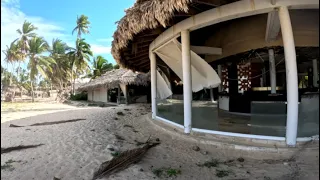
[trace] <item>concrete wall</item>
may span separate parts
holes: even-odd
[[[219,26],[219,29],[215,30],[212,35],[205,43],[205,46],[218,47],[222,48],[222,56],[212,55],[208,55],[204,58],[209,62],[225,57],[239,53],[248,51],[252,49],[256,49],[271,46],[282,46],[281,30],[277,40],[269,43],[265,42],[265,37],[266,31],[268,14],[263,14],[234,20]],[[308,46],[319,47],[319,10],[291,10],[290,13],[295,41],[295,45],[302,47]]]
[[[93,98],[92,95],[92,90],[88,90],[88,101],[101,102],[108,102],[107,99],[107,89],[105,88],[96,88],[98,89],[94,89],[93,92]]]
[[[87,100],[88,98],[88,101],[92,101],[93,97],[92,99],[92,90],[88,90],[87,98],[88,96]]]

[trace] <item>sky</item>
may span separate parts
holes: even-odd
[[[39,29],[35,32],[40,36],[44,37],[46,41],[51,44],[53,38],[58,38],[67,43],[69,46],[74,47],[76,37],[76,33],[72,35],[72,31],[76,25],[77,16],[82,14],[86,15],[91,23],[90,34],[82,35],[82,36],[91,46],[94,56],[101,55],[106,58],[110,63],[116,64],[110,52],[111,48],[112,35],[116,29],[116,25],[115,22],[121,19],[125,15],[124,10],[130,7],[134,4],[135,0],[120,0],[116,1],[106,0],[91,0],[93,1],[78,0],[1,0],[1,63],[3,64],[4,55],[2,52],[12,41],[19,37],[19,36],[16,30],[21,28],[24,21],[26,20],[34,24]]]

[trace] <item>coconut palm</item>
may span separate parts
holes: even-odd
[[[7,46],[7,49],[3,50],[5,57],[4,59],[8,66],[9,62],[12,66],[12,74],[15,70],[15,63],[20,61],[23,57],[22,53],[21,52],[17,43],[17,39],[10,44],[10,46]],[[12,82],[12,78],[10,78],[10,84],[9,84],[10,86]],[[18,75],[17,76],[18,78]]]
[[[100,76],[104,73],[113,69],[113,67],[112,63],[108,63],[108,62],[105,58],[101,56],[98,56],[93,59],[93,72],[88,74],[87,77],[94,79],[98,76]]]
[[[72,34],[76,31],[77,31],[77,35],[78,39],[81,39],[81,34],[87,34],[89,33],[90,21],[89,21],[87,16],[83,15],[79,16],[81,17],[77,17],[77,21],[76,22],[77,26],[73,29]]]
[[[76,42],[76,48],[70,48],[70,51],[67,53],[70,60],[71,66],[71,82],[73,82],[72,85],[72,92],[74,95],[74,90],[75,78],[77,78],[73,75],[77,75],[78,71],[89,67],[88,64],[88,63],[90,60],[90,56],[92,56],[93,55],[91,50],[90,49],[90,45],[87,43],[86,43],[84,39],[77,39]]]
[[[33,32],[38,28],[34,26],[31,22],[25,21],[24,22],[21,29],[17,29],[18,34],[19,32],[20,37],[18,42],[19,42],[21,49],[22,52],[26,55],[29,48],[28,40],[31,38],[36,36],[36,33]]]
[[[69,48],[66,43],[62,42],[60,39],[53,39],[51,48],[50,49],[50,57],[55,60],[56,63],[55,64],[51,64],[52,72],[48,71],[47,74],[49,79],[56,85],[58,85],[60,90],[64,89],[63,88],[63,84],[68,81],[68,71],[72,70],[71,69],[70,63],[67,55],[66,52]]]
[[[28,69],[30,69],[30,81],[32,98],[32,102],[34,102],[34,98],[33,85],[32,83],[38,75],[40,71],[40,73],[43,77],[47,77],[46,71],[52,71],[51,64],[56,62],[50,57],[45,56],[42,54],[46,52],[49,50],[49,46],[47,42],[41,37],[33,37],[28,41],[29,49],[29,54],[28,52],[29,58]]]

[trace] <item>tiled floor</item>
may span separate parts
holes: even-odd
[[[254,114],[244,115],[231,113],[218,109],[216,104],[212,104],[211,102],[199,102],[194,101],[192,105],[192,127],[195,128],[211,130],[230,132],[248,134],[261,135],[272,136],[285,137],[286,114],[262,114],[264,115]],[[183,116],[183,101],[167,101],[165,102],[159,102],[157,108],[157,116],[167,119],[182,125],[184,121]],[[299,117],[298,137],[309,137],[314,135],[319,134],[319,116],[313,115],[308,115],[307,119],[304,112],[300,112]]]

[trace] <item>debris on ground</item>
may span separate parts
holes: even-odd
[[[29,125],[30,126],[41,126],[48,125],[59,124],[73,122],[87,120],[85,119],[70,119],[72,120],[67,120],[57,121],[49,122],[37,123]],[[20,126],[12,124],[10,124],[9,127],[26,127],[24,126]]]
[[[197,146],[193,146],[192,149],[195,151],[199,151],[201,149]]]
[[[121,112],[117,112],[117,115],[122,116],[124,116],[124,113],[120,111]]]
[[[210,161],[206,161],[202,164],[197,164],[197,166],[202,167],[206,167],[211,168],[212,167],[216,167],[220,164],[219,160],[215,159],[211,159]]]
[[[241,157],[237,159],[239,162],[244,162],[244,158]]]
[[[221,178],[229,175],[230,172],[226,170],[216,170],[216,176]]]
[[[145,153],[151,148],[161,143],[155,143],[147,142],[149,143],[143,146],[143,147],[125,151],[123,152],[118,156],[109,161],[107,161],[101,164],[99,168],[95,173],[94,171],[93,180],[94,180],[111,175],[113,173],[115,173],[125,169],[129,166],[134,163],[136,163],[141,160]]]
[[[8,153],[13,151],[24,150],[22,149],[36,148],[36,147],[44,145],[45,144],[40,144],[36,145],[28,145],[26,146],[22,145],[16,146],[5,148],[1,148],[1,154]]]

